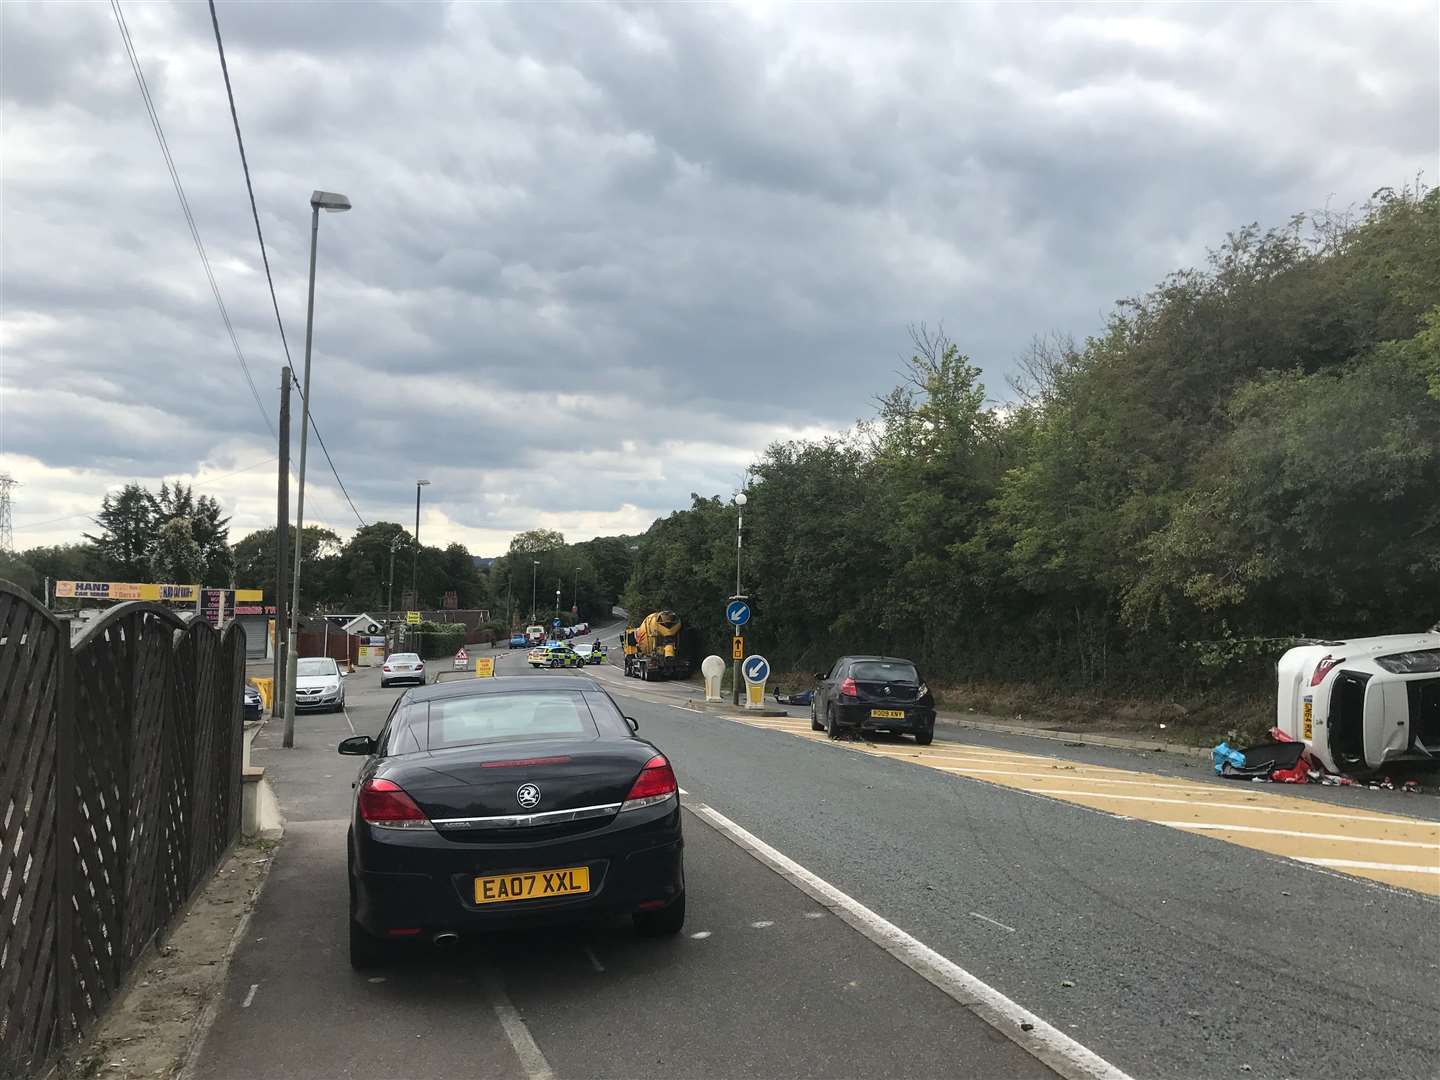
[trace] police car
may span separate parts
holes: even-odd
[[[553,642],[532,649],[527,655],[527,661],[533,668],[577,668],[585,665],[585,660],[569,644]]]

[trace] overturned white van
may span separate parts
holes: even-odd
[[[1295,647],[1284,653],[1278,665],[1277,725],[1285,733],[1308,744],[1311,751],[1330,771],[1342,773],[1375,770],[1390,762],[1432,760],[1440,765],[1440,632],[1321,642]]]

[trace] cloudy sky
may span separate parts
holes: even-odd
[[[699,493],[729,493],[746,463],[771,440],[847,427],[890,385],[910,322],[943,322],[1004,400],[1006,373],[1034,333],[1095,331],[1113,302],[1198,259],[1233,226],[1361,201],[1377,187],[1438,175],[1440,4],[1390,4],[962,5],[221,3],[218,11],[282,316],[297,366],[303,353],[309,193],[318,186],[350,195],[354,212],[321,219],[312,412],[362,518],[411,521],[416,477],[429,478],[421,538],[496,554],[518,529],[556,527],[572,539],[640,529]],[[275,445],[225,334],[107,3],[0,3],[3,85],[0,469],[14,475],[16,547],[77,539],[107,489],[179,476],[221,499],[233,516],[232,539],[274,521]],[[129,3],[123,9],[225,304],[272,422],[283,361],[205,4]],[[319,455],[311,454],[308,516],[345,532],[357,523]]]

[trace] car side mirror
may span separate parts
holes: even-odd
[[[815,677],[817,681],[823,681],[828,678],[828,673],[823,672],[815,673]]]
[[[638,733],[639,725],[636,719],[628,715],[623,717],[632,733]]]
[[[343,755],[364,756],[373,756],[377,749],[376,739],[368,735],[355,735],[342,740],[338,746],[338,753]]]

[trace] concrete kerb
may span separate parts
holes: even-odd
[[[938,713],[937,723],[952,727],[1042,739],[1059,742],[1147,752],[1162,752],[1206,760],[1210,759],[1211,753],[1208,748],[1175,743],[1096,734],[1071,732],[1015,725],[997,721],[976,720]],[[787,717],[791,715],[787,710],[775,708],[760,710],[737,710],[730,702],[712,703],[692,698],[685,702],[686,707],[709,714],[721,715],[731,719],[743,719],[747,717]]]
[[[1209,760],[1212,752],[1207,748],[1174,743],[1095,734],[1028,727],[999,722],[976,720],[938,713],[936,722],[948,726],[1062,742],[1148,752],[1162,752]]]
[[[715,703],[691,698],[685,701],[685,706],[690,709],[733,719],[743,719],[747,717],[760,717],[777,718],[790,717],[787,710],[769,707],[759,710],[749,710],[738,708],[728,702]]]

